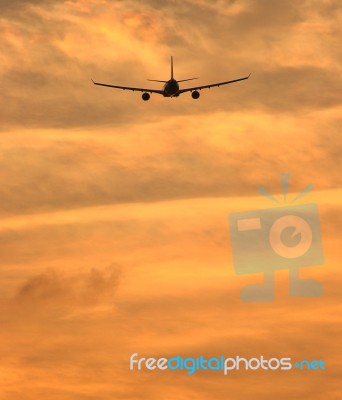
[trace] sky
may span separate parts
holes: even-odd
[[[337,345],[341,332],[341,248],[340,243],[342,186],[341,169],[342,54],[341,47],[342,6],[338,0],[283,1],[249,0],[169,0],[163,1],[109,0],[0,0],[0,199],[0,265],[0,399],[8,400],[47,398],[51,400],[127,400],[244,399],[251,396],[256,400],[304,398],[332,400],[340,398],[341,360]],[[240,291],[246,284],[262,282],[262,275],[235,275],[228,220],[230,213],[272,208],[272,202],[258,193],[260,184],[281,200],[281,173],[290,173],[289,198],[293,198],[312,182],[315,189],[295,204],[318,204],[325,263],[301,269],[301,276],[318,280],[325,286],[323,298],[289,298],[288,270],[276,272],[274,303],[248,303],[240,301]],[[199,372],[189,376],[183,371],[129,371],[129,358],[133,352],[142,357],[207,356],[281,357],[321,359],[327,363],[327,371],[236,371],[226,376],[217,371]],[[108,83],[160,89],[161,84],[145,80],[170,78],[170,56],[174,57],[175,79],[199,77],[198,81],[181,83],[182,87],[234,79],[252,74],[246,81],[202,91],[200,99],[194,101],[188,92],[177,98],[165,98],[153,93],[149,102],[141,101],[141,93],[116,90],[92,85],[91,79]]]

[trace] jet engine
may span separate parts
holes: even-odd
[[[146,92],[145,91],[142,95],[142,99],[145,101],[148,101],[150,98],[150,94]]]
[[[201,96],[200,95],[199,91],[196,90],[192,92],[191,95],[193,99],[197,99]]]

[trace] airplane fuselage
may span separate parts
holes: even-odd
[[[163,92],[164,97],[177,97],[179,94],[179,85],[177,81],[174,79],[172,78],[166,82],[163,88]]]

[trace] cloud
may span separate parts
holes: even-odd
[[[30,0],[23,2],[20,0],[2,0],[0,3],[0,11],[2,15],[6,17],[10,16],[10,18],[20,18],[26,11],[27,13],[27,8],[34,6],[42,6],[46,7],[57,2],[54,0]]]
[[[0,189],[3,215],[11,215],[100,205],[139,202],[153,202],[161,200],[217,196],[256,195],[259,184],[265,184],[272,193],[280,193],[280,172],[291,172],[292,190],[300,192],[311,181],[318,190],[341,187],[341,180],[337,172],[340,161],[338,147],[340,142],[338,126],[338,107],[334,112],[329,114],[313,112],[299,118],[290,115],[270,116],[262,112],[255,113],[249,121],[240,113],[222,112],[211,115],[200,114],[197,121],[190,117],[167,118],[148,123],[141,122],[138,126],[133,125],[125,129],[121,127],[103,129],[100,133],[92,130],[86,131],[63,132],[56,130],[48,132],[26,130],[12,134],[10,140],[3,135],[3,153],[0,159],[1,173],[6,179]],[[323,132],[328,121],[330,127],[328,135]]]
[[[12,377],[7,386],[3,387],[4,393],[19,398],[24,388],[30,397],[51,393],[51,398],[93,396],[104,398],[140,398],[156,398],[169,387],[174,387],[174,397],[197,395],[206,398],[209,389],[220,399],[226,396],[227,379],[233,379],[232,393],[240,393],[247,379],[252,385],[250,391],[261,393],[269,384],[269,375],[239,372],[228,377],[214,373],[199,373],[189,378],[182,370],[177,373],[127,372],[129,356],[136,351],[141,356],[171,357],[179,354],[185,357],[229,355],[259,356],[262,349],[264,356],[323,357],[331,367],[325,374],[317,377],[321,384],[332,379],[337,360],[330,345],[330,336],[337,327],[336,316],[340,314],[336,297],[339,285],[338,253],[327,250],[328,267],[301,271],[305,276],[323,281],[327,292],[323,299],[288,299],[288,275],[280,271],[276,281],[277,293],[276,302],[269,304],[244,304],[239,301],[239,290],[243,285],[260,281],[262,276],[236,277],[232,270],[227,221],[228,210],[251,208],[251,198],[190,200],[166,203],[113,206],[101,209],[46,215],[26,216],[20,224],[13,224],[10,229],[26,233],[12,240],[20,254],[19,242],[37,251],[19,270],[18,264],[9,269],[2,267],[1,283],[5,284],[7,276],[13,287],[12,296],[1,300],[1,342],[4,347],[3,357],[4,373]],[[298,374],[278,375],[272,377],[286,387],[284,396],[295,390]],[[326,212],[321,215],[322,225],[335,220],[326,204]],[[308,379],[301,387],[303,395],[311,390],[312,381]],[[321,194],[334,204],[334,195]],[[328,229],[326,239],[330,242],[333,232]],[[47,254],[39,261],[39,250]],[[107,256],[112,260],[111,264],[103,261]],[[265,204],[261,198],[254,205]],[[270,397],[274,390],[273,384],[269,389]],[[320,340],[320,349],[313,350]],[[9,233],[3,225],[3,234]],[[52,269],[45,269],[54,262]],[[98,265],[109,265],[106,269]]]
[[[47,271],[30,278],[19,290],[14,301],[27,305],[32,302],[33,304],[37,302],[45,305],[50,302],[59,301],[63,301],[68,307],[72,307],[76,304],[96,304],[102,299],[111,297],[117,288],[118,280],[118,268],[115,266],[111,266],[104,271],[94,268],[87,273],[71,276],[65,276],[54,270]]]
[[[136,2],[112,3],[92,1],[86,6],[80,2],[53,3],[54,7],[49,9],[44,2],[36,3],[24,19],[13,14],[3,28],[4,40],[1,46],[4,69],[2,79],[5,83],[2,89],[3,128],[14,126],[49,127],[65,127],[136,124],[157,114],[161,116],[192,115],[196,112],[212,112],[223,107],[224,102],[229,104],[229,110],[251,110],[262,107],[268,112],[304,112],[308,109],[322,109],[332,107],[341,102],[337,69],[340,63],[335,52],[331,35],[308,29],[304,23],[313,23],[319,15],[314,7],[309,8],[299,3],[284,2],[270,5],[266,2],[213,3],[209,6],[200,2],[165,3],[161,9],[153,9],[153,2],[142,5]],[[177,77],[200,75],[203,83],[225,80],[254,72],[250,81],[215,90],[214,96],[204,90],[202,99],[196,104],[186,95],[170,103],[169,99],[153,97],[153,104],[142,104],[137,94],[94,87],[89,78],[113,83],[138,86],[151,85],[145,81],[145,77],[164,79],[169,75],[169,54],[175,55]],[[337,16],[326,29],[335,27]],[[224,52],[218,50],[228,46],[230,51]],[[322,45],[328,42],[333,46]],[[328,64],[320,61],[330,60]]]
[[[340,253],[338,240],[341,191],[341,147],[340,130],[341,100],[341,4],[337,1],[230,1],[216,0],[154,1],[25,1],[1,1],[0,54],[1,71],[0,186],[1,209],[0,244],[1,255],[0,298],[1,390],[6,400],[47,398],[51,400],[78,399],[150,399],[227,398],[227,384],[232,397],[239,398],[336,398],[338,362],[332,338],[339,335]],[[227,219],[230,212],[271,207],[269,200],[256,193],[260,183],[281,199],[280,172],[291,173],[289,200],[311,182],[317,189],[302,200],[319,204],[326,265],[303,269],[301,276],[322,281],[326,295],[320,299],[292,299],[288,297],[288,273],[282,270],[276,275],[276,302],[269,304],[246,304],[239,301],[239,291],[245,284],[261,282],[262,275],[239,277],[234,274]],[[299,387],[297,374],[239,372],[235,375],[167,373],[129,372],[128,357],[136,351],[142,356],[259,355],[323,358],[330,367],[324,374],[301,374]],[[155,96],[148,102],[141,102],[139,93],[122,92],[93,86],[90,79],[127,85],[159,84],[146,82],[145,78],[168,79],[170,54],[174,56],[177,80],[199,75],[201,84],[252,74],[250,80],[203,92],[198,102],[185,95],[173,100]],[[329,390],[318,391],[328,383]]]

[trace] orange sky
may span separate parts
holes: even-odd
[[[341,377],[341,362],[337,344],[341,333],[341,251],[340,240],[342,187],[341,172],[341,41],[342,9],[339,0],[281,1],[251,0],[115,1],[99,0],[79,1],[1,0],[0,5],[0,163],[1,194],[0,353],[0,400],[13,400],[78,400],[147,399],[151,400],[226,399],[339,399],[338,382]],[[316,189],[297,203],[315,202],[319,207],[326,264],[303,269],[302,275],[321,281],[326,291],[322,299],[295,299],[288,296],[288,272],[277,272],[274,303],[242,303],[239,297],[240,289],[248,283],[261,282],[261,275],[237,276],[234,272],[227,216],[232,212],[273,207],[270,201],[257,195],[258,185],[264,185],[275,195],[281,196],[280,173],[290,172],[290,196],[296,195],[310,182]],[[327,371],[282,372],[242,371],[226,376],[217,372],[198,372],[191,376],[181,371],[129,372],[129,356],[136,352],[143,357],[208,356],[283,357],[325,359]],[[250,80],[202,92],[199,100],[194,101],[188,92],[175,100],[152,94],[150,102],[143,102],[139,94],[92,86],[90,78],[109,83],[160,88],[158,83],[147,83],[146,79],[169,79],[169,56],[174,55],[176,79],[199,76],[201,84],[241,77],[253,72]]]

